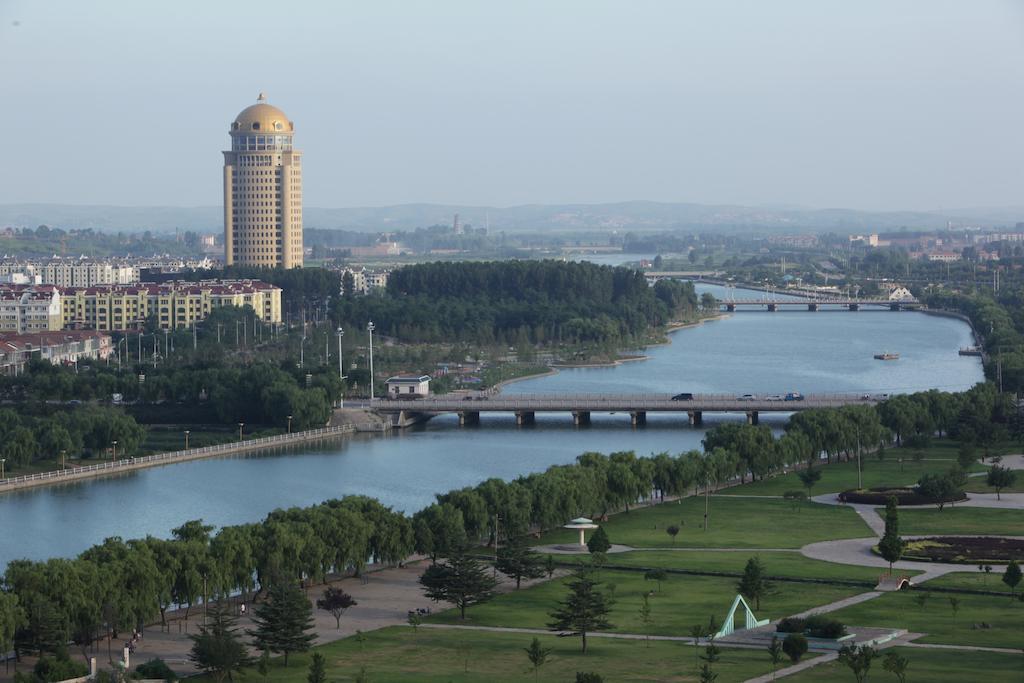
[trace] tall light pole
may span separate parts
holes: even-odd
[[[61,470],[66,469],[65,461],[66,451],[67,450],[61,450],[60,454],[61,456]]]
[[[300,342],[300,355],[299,368],[302,369],[304,364],[304,343],[306,340],[306,335],[302,335]]]
[[[288,414],[287,419],[287,433],[290,434],[291,432],[291,426],[293,418],[293,416]]]
[[[0,458],[0,479],[2,479],[6,478],[5,475],[5,469],[6,458],[2,458],[1,460]]]
[[[339,407],[344,408],[344,381],[345,379],[343,366],[342,343],[342,338],[344,334],[344,331],[342,327],[337,327],[338,353],[339,378],[342,383],[339,401]]]
[[[189,450],[189,440],[190,430],[186,430],[184,431],[185,443],[185,450]]]
[[[165,357],[169,356],[169,349],[170,347],[168,341],[169,328],[164,328],[165,341],[164,350]]]
[[[243,433],[244,422],[240,422],[238,423],[239,431],[239,441],[243,440],[242,439]]]
[[[371,320],[367,325],[367,329],[369,334],[369,369],[370,399],[371,403],[374,399],[374,381],[373,358],[373,347],[372,342],[373,336],[373,332],[375,328],[374,324]]]
[[[118,442],[117,440],[113,440],[112,445],[112,460],[115,461],[117,460],[116,453],[116,447]]]

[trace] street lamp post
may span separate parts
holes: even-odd
[[[373,336],[373,332],[375,328],[374,324],[371,320],[367,325],[367,329],[369,334],[369,369],[370,401],[374,401],[374,382],[373,359],[373,347],[372,342]]]
[[[113,440],[112,445],[112,460],[115,461],[117,460],[116,453],[116,447],[118,442],[117,440]]]
[[[288,415],[287,418],[287,433],[290,434],[291,432],[291,425],[293,417],[292,415]]]
[[[185,443],[185,450],[189,450],[189,440],[190,430],[186,430],[184,431]]]
[[[306,335],[302,335],[300,342],[300,355],[299,368],[302,369],[304,364],[304,344],[306,340]]]
[[[345,379],[343,367],[342,342],[342,338],[344,334],[344,331],[342,327],[337,327],[338,351],[338,356],[339,378],[342,382],[340,398],[339,399],[339,407],[344,408],[344,381]]]
[[[61,470],[66,469],[65,460],[66,454],[66,450],[61,450],[60,454],[61,456]]]
[[[0,479],[2,479],[6,478],[5,472],[5,468],[6,458],[2,458],[1,460],[0,458]]]
[[[243,433],[242,431],[245,423],[244,422],[240,422],[238,423],[239,429],[239,441],[243,440],[242,439]]]

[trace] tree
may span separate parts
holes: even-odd
[[[599,526],[587,543],[588,551],[593,554],[598,553],[606,553],[611,547],[611,543],[603,526]]]
[[[1001,500],[1001,489],[1013,487],[1016,477],[1016,473],[1011,469],[1007,467],[1003,467],[997,464],[992,466],[987,474],[986,481],[987,485],[997,490],[997,500]]]
[[[430,565],[419,578],[419,582],[424,588],[425,595],[432,600],[452,602],[460,611],[460,616],[464,621],[467,606],[485,602],[493,597],[496,582],[480,563],[461,550],[450,555],[446,563]]]
[[[958,485],[955,476],[950,473],[944,474],[925,474],[919,480],[917,488],[919,493],[937,505],[939,512],[943,510],[946,503],[956,498],[962,493],[962,489]]]
[[[15,593],[0,592],[0,652],[7,653],[13,648],[15,634],[24,622],[24,612],[19,603],[19,598]],[[5,670],[9,663],[5,657]]]
[[[407,623],[414,629],[414,633],[418,632],[418,628],[423,622],[422,616],[417,610],[411,610],[408,612]]]
[[[782,498],[790,502],[792,509],[798,511],[802,509],[802,504],[808,500],[808,494],[803,491],[795,490],[785,491]]]
[[[200,625],[200,633],[188,636],[193,643],[188,658],[197,668],[211,675],[216,681],[233,680],[234,673],[242,673],[243,669],[253,663],[245,645],[237,634],[236,621],[228,609],[219,602],[215,602],[207,610],[207,625]]]
[[[765,577],[765,568],[759,557],[756,556],[748,559],[742,576],[737,585],[738,590],[746,599],[755,601],[755,609],[760,610],[760,600],[768,591],[769,585]]]
[[[1014,594],[1016,586],[1021,582],[1022,576],[1022,572],[1016,560],[1011,560],[1007,566],[1002,577],[1002,581],[1011,589],[1011,595]]]
[[[673,546],[675,543],[676,537],[680,532],[680,527],[676,525],[669,525],[666,529],[666,533],[671,537]]]
[[[866,679],[871,666],[872,661],[879,656],[877,651],[869,645],[863,645],[859,646],[851,645],[847,645],[840,649],[838,658],[840,662],[850,668],[855,677],[857,683],[863,683]]]
[[[658,568],[645,571],[644,580],[653,580],[657,582],[658,591],[660,594],[662,581],[666,581],[668,577],[666,570]]]
[[[346,609],[358,604],[352,597],[343,590],[339,588],[329,587],[316,602],[317,608],[328,612],[335,616],[337,628],[340,629],[340,619],[343,615]]]
[[[700,683],[713,683],[718,679],[719,674],[712,671],[708,662],[702,665],[700,672]]]
[[[798,477],[807,491],[808,498],[810,498],[812,489],[820,480],[822,475],[821,471],[809,465],[807,468],[798,472]]]
[[[879,552],[885,560],[889,562],[889,574],[892,575],[893,564],[901,558],[906,544],[899,535],[898,502],[896,496],[890,496],[886,503],[885,530],[883,536],[878,545]]]
[[[906,672],[910,661],[896,652],[891,650],[886,653],[882,666],[884,670],[892,674],[897,677],[899,683],[906,683]]]
[[[799,633],[790,633],[784,640],[782,646],[783,650],[793,663],[797,663],[808,650],[808,642],[805,636]]]
[[[518,591],[522,579],[532,579],[544,577],[546,569],[541,565],[541,559],[539,555],[531,550],[521,537],[516,537],[509,540],[507,544],[499,550],[496,565],[498,570],[516,581],[516,587]]]
[[[551,579],[556,568],[556,562],[552,554],[548,554],[545,559],[544,569],[549,580]]]
[[[314,652],[311,659],[307,676],[307,683],[326,683],[325,659],[322,654],[318,652]]]
[[[171,683],[178,680],[178,676],[174,672],[166,663],[163,659],[158,657],[149,660],[137,666],[135,670],[142,679],[161,680]]]
[[[949,603],[951,607],[953,614],[954,622],[956,619],[961,601],[958,597],[949,597]]]
[[[533,670],[536,681],[539,676],[539,670],[547,661],[552,649],[543,647],[538,637],[533,637],[531,644],[528,648],[524,648]]]
[[[550,613],[552,620],[548,625],[550,630],[562,632],[569,636],[580,636],[582,640],[582,652],[586,654],[588,632],[608,630],[614,627],[608,620],[612,602],[598,589],[599,583],[593,577],[593,569],[580,564],[574,571],[568,585],[569,592],[565,600],[559,602],[557,608]]]
[[[269,650],[263,649],[257,664],[257,671],[266,681],[270,667],[270,655]]]
[[[649,635],[647,631],[652,620],[651,615],[651,610],[648,596],[646,593],[641,596],[642,600],[641,606],[638,611],[644,628],[646,646],[649,647]]]
[[[603,679],[599,674],[592,672],[577,672],[576,674],[575,683],[603,683]]]
[[[772,679],[775,680],[775,672],[778,665],[782,661],[783,655],[782,642],[775,636],[773,636],[768,651],[772,669]]]
[[[254,647],[284,654],[284,662],[287,667],[290,652],[307,652],[315,638],[315,634],[311,632],[314,626],[311,605],[305,594],[295,582],[279,579],[270,584],[266,602],[255,609],[253,619],[256,629],[246,631],[253,639]]]

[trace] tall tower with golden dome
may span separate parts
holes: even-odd
[[[294,125],[280,109],[266,103],[266,96],[261,92],[256,104],[243,109],[230,125],[231,150],[224,152],[224,225],[225,261],[227,265],[294,268],[303,266],[301,153],[293,147]]]

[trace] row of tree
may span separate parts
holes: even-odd
[[[148,538],[125,541],[118,537],[109,538],[74,558],[43,561],[15,560],[8,565],[0,594],[0,651],[58,653],[70,642],[80,647],[84,657],[92,643],[104,637],[113,638],[160,616],[162,623],[167,610],[178,606],[187,609],[201,601],[238,594],[247,599],[253,591],[262,592],[276,584],[288,585],[325,578],[328,573],[360,571],[369,560],[394,564],[413,552],[411,520],[370,498],[353,496],[303,509],[276,510],[259,523],[222,527],[217,533],[197,519],[173,530],[171,539]]]

